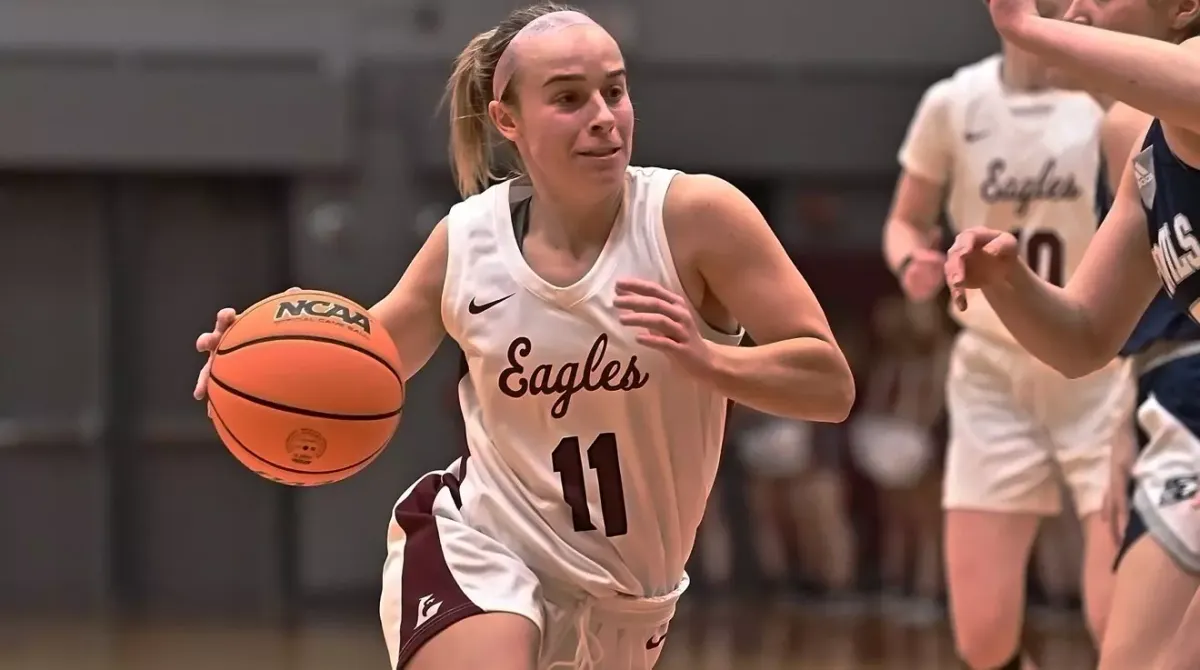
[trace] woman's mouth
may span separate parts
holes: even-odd
[[[614,156],[620,151],[620,147],[612,147],[608,148],[596,149],[578,152],[583,156],[594,158],[608,158]]]

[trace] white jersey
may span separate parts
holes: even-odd
[[[613,303],[617,278],[640,277],[684,294],[663,230],[663,205],[674,171],[630,167],[626,205],[594,267],[571,287],[556,287],[543,280],[526,264],[514,232],[510,204],[529,194],[519,182],[504,182],[453,207],[448,217],[449,254],[442,309],[446,329],[464,351],[470,369],[458,387],[470,454],[465,474],[475,498],[462,500],[464,522],[505,544],[540,577],[602,596],[618,593],[646,596],[670,593],[681,579],[717,468],[723,437],[727,399],[673,366],[665,356],[637,344],[632,330],[619,323]],[[741,339],[701,326],[707,338],[732,345]]]
[[[1001,56],[990,56],[933,85],[925,94],[912,121],[898,157],[907,173],[947,187],[946,213],[954,231],[981,226],[1015,233],[1026,261],[1041,277],[1062,286],[1076,269],[1098,225],[1095,203],[1100,154],[1098,133],[1104,110],[1087,94],[1055,90],[1033,93],[1006,92],[1001,81]],[[951,310],[964,327],[1012,342],[1013,338],[982,296],[973,291],[966,311]]]

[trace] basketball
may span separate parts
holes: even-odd
[[[366,467],[379,455],[396,431],[401,417],[405,394],[398,353],[386,329],[361,306],[337,294],[309,290],[274,295],[251,306],[227,329],[215,350],[208,387],[209,414],[222,441],[239,461],[254,472],[273,481],[294,486],[316,486],[342,480]]]

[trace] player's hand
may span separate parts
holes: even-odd
[[[235,309],[226,307],[218,311],[213,331],[202,333],[196,340],[195,347],[198,352],[208,354],[206,361],[199,374],[193,395],[196,400],[205,400],[207,393],[207,389],[214,353],[225,331],[236,321],[238,314]],[[303,289],[296,287],[288,289],[287,293],[297,292]]]
[[[208,354],[206,361],[199,374],[193,395],[196,400],[205,400],[207,393],[207,389],[214,352],[225,331],[233,324],[237,317],[237,312],[232,308],[223,308],[217,313],[214,327],[212,331],[201,334],[196,341],[196,351]]]
[[[1040,16],[1037,5],[1037,0],[984,0],[988,6],[994,26],[1001,35],[1007,36],[1009,32],[1020,27],[1028,18]]]
[[[622,279],[617,282],[614,302],[621,324],[637,329],[636,341],[640,344],[663,352],[689,371],[698,372],[705,370],[710,359],[710,352],[700,333],[686,298],[676,294],[655,283],[640,279]]]
[[[967,306],[965,289],[981,289],[1007,280],[1018,261],[1017,254],[1018,247],[1016,238],[1012,234],[985,228],[973,228],[959,234],[948,252],[945,267],[945,279],[951,291],[951,297],[957,309],[964,310]]]
[[[941,289],[945,281],[945,273],[944,266],[947,259],[943,253],[930,249],[921,248],[913,252],[899,279],[902,289],[909,300],[916,302],[924,302],[933,298]]]

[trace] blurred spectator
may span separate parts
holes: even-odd
[[[735,405],[732,411],[729,442],[745,471],[745,493],[757,567],[766,584],[787,593],[820,591],[829,594],[845,594],[853,586],[855,549],[852,527],[846,510],[843,480],[837,466],[838,449],[833,431],[824,426],[766,415],[746,407]]]
[[[911,304],[896,296],[881,300],[873,315],[873,329],[877,339],[876,355],[862,390],[862,408],[850,425],[851,453],[857,466],[879,489],[880,575],[888,609],[907,618],[929,619],[938,615],[941,590],[940,513],[940,457],[942,448],[934,432],[944,410],[944,383],[951,335],[938,303]]]

